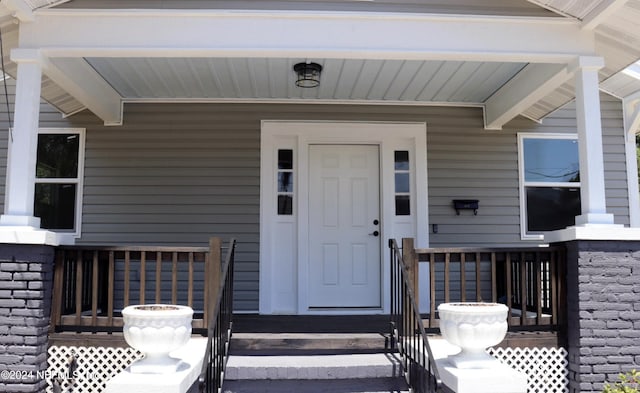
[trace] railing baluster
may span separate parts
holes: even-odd
[[[436,280],[435,257],[435,253],[429,253],[430,273],[430,306],[429,323],[429,327],[431,328],[435,327],[436,301]]]
[[[481,284],[481,253],[477,252],[476,251],[475,257],[476,255],[475,262],[475,266],[476,288],[476,301],[482,302],[483,300]]]
[[[178,254],[177,252],[173,252],[172,257],[172,285],[171,294],[172,304],[176,304],[178,303],[177,298],[178,287],[177,283],[178,273],[177,268],[178,258]]]
[[[521,325],[523,326],[527,325],[527,290],[526,277],[527,273],[526,262],[526,257],[523,251],[520,255],[519,268],[520,290],[520,294],[521,316]]]
[[[466,302],[466,255],[464,252],[460,253],[460,299],[462,302]]]
[[[155,287],[155,302],[158,304],[162,302],[162,295],[161,291],[162,285],[162,266],[163,260],[162,251],[156,252]]]
[[[91,322],[92,326],[95,326],[97,322],[98,296],[98,290],[99,268],[98,252],[96,249],[93,254],[92,267],[92,292],[91,297],[92,301],[91,316]]]
[[[145,304],[146,298],[146,251],[141,251],[140,264],[140,283],[139,294],[140,304]]]
[[[542,281],[541,266],[542,262],[540,256],[540,252],[536,252],[535,265],[535,271],[536,297],[537,301],[536,303],[537,309],[537,313],[536,324],[541,324],[542,320],[542,304],[543,300],[542,285]]]
[[[445,303],[449,303],[450,301],[450,254],[449,252],[445,252],[445,256],[444,277],[444,299]]]
[[[558,312],[558,284],[557,286],[558,277],[557,272],[559,268],[558,260],[556,251],[550,251],[550,265],[549,269],[550,273],[550,287],[551,295],[550,293],[551,303],[551,321],[552,325],[559,325]]]
[[[113,326],[114,306],[114,296],[115,274],[115,255],[114,251],[109,251],[108,268],[108,278],[107,301],[107,322],[109,326]]]
[[[490,255],[491,261],[491,284],[492,298],[492,302],[496,303],[498,301],[497,288],[497,272],[496,253],[491,251]]]
[[[83,253],[79,250],[77,255],[76,264],[76,278],[75,282],[76,287],[75,300],[76,298],[75,307],[75,317],[77,326],[82,326],[82,302],[83,280]]]
[[[506,252],[505,264],[506,266],[506,278],[507,306],[509,309],[508,322],[511,327],[512,323],[513,296],[512,289],[513,284],[512,269],[511,252]]]
[[[194,253],[189,251],[188,256],[188,283],[187,304],[189,307],[193,307],[193,282],[194,276],[193,278],[194,270]]]
[[[124,307],[130,305],[130,267],[131,259],[130,251],[124,251]]]

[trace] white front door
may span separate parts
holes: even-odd
[[[381,308],[380,204],[379,176],[380,172],[379,145],[309,145],[309,251],[308,304],[310,309],[327,308]]]

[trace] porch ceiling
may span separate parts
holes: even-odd
[[[481,41],[471,34],[472,41],[487,43],[477,53],[463,47],[453,49],[461,56],[447,54],[448,47],[438,47],[435,40],[415,40],[420,34],[408,36],[406,47],[386,47],[399,52],[382,55],[383,45],[377,47],[378,52],[349,53],[342,56],[337,52],[316,56],[291,48],[278,55],[247,52],[244,48],[234,56],[232,43],[228,54],[175,56],[163,56],[159,53],[120,56],[112,54],[104,56],[93,51],[80,56],[76,53],[48,54],[45,61],[42,97],[66,115],[88,108],[104,119],[118,118],[113,101],[126,102],[149,101],[219,101],[368,103],[414,105],[478,105],[486,108],[488,128],[499,128],[518,113],[538,121],[573,99],[575,95],[572,79],[566,70],[559,69],[557,59],[547,62],[542,56],[531,61],[519,56],[517,46],[510,46],[507,51],[518,56],[503,58],[497,46],[519,41],[527,47],[524,51],[534,56],[541,49],[551,55],[555,49],[566,48],[566,35],[559,29],[552,34],[559,40],[537,37],[537,42],[545,42],[548,47],[533,47],[533,40],[524,39],[524,28],[518,27],[518,35]],[[543,24],[552,19],[568,19],[578,22],[582,31],[592,35],[596,55],[604,57],[606,66],[599,72],[603,89],[619,97],[638,96],[639,88],[620,72],[640,59],[640,0],[525,0],[519,0],[510,13],[528,21],[518,26],[525,26],[539,16]],[[39,13],[38,9],[53,7],[73,11],[96,7],[97,2],[88,1],[24,0],[3,0],[0,4],[0,16],[5,54],[18,46],[18,25],[6,16],[12,12],[19,20],[27,21]],[[383,0],[370,3],[373,13],[383,14],[386,7],[395,7],[408,15],[424,15],[425,10],[452,7],[471,15],[500,15],[494,21],[505,24],[505,10],[498,11],[500,2],[492,0],[475,1],[457,0],[453,3],[433,0]],[[309,60],[324,65],[321,87],[317,89],[301,89],[294,86],[293,64]],[[267,2],[277,9],[297,10],[320,6],[328,12],[335,9],[333,1],[307,1]],[[248,2],[211,1],[211,7],[233,12],[234,4],[247,11],[260,2]],[[135,4],[149,4],[161,9],[180,2],[139,1]],[[15,76],[16,65],[5,58],[5,72]],[[121,8],[116,1],[105,1],[98,8]],[[548,18],[549,11],[565,18]],[[449,42],[446,33],[436,41]],[[75,46],[82,48],[81,33]],[[104,120],[108,124],[118,124],[118,120]],[[360,8],[362,2],[349,2]],[[105,94],[91,94],[92,89]],[[434,55],[424,56],[431,50]],[[227,38],[236,39],[231,33]]]
[[[246,100],[269,101],[313,100],[351,102],[373,101],[386,103],[415,104],[437,103],[448,104],[481,104],[525,67],[526,63],[500,63],[496,62],[342,59],[266,58],[88,58],[55,60],[57,66],[65,66],[68,61],[86,61],[127,101],[153,101],[210,99],[215,100]],[[293,65],[308,59],[321,64],[323,68],[320,88],[308,89],[296,87]]]

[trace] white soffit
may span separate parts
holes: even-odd
[[[619,97],[626,97],[630,90],[638,91],[635,83],[623,87],[626,76],[618,74],[640,59],[640,0],[528,0],[533,3],[542,5],[559,13],[578,19],[588,21],[598,20],[598,24],[592,27],[595,33],[596,52],[605,59],[605,67],[600,70],[599,75],[603,90]],[[525,111],[523,115],[538,120],[543,118],[563,105],[575,98],[575,94],[572,80],[547,96]],[[598,12],[602,13],[600,18]]]
[[[34,10],[41,8],[43,8],[50,7],[62,4],[67,2],[71,0],[23,0],[24,2]]]
[[[635,63],[623,71],[612,76],[601,84],[601,88],[608,93],[621,99],[632,95],[640,90],[640,63]]]
[[[84,109],[84,105],[82,104],[67,92],[48,78],[47,76],[43,76],[42,82],[41,93],[42,98],[62,113],[65,114],[72,114]],[[5,73],[9,75],[15,79],[17,75],[17,64],[9,60],[9,54],[12,48],[18,47],[18,24],[13,22],[2,27],[2,37],[3,51],[5,55],[3,67]]]
[[[151,99],[163,100],[178,99],[244,100],[303,100],[307,99],[349,101],[381,101],[407,103],[426,103],[430,102],[449,103],[479,104],[483,102],[524,67],[524,63],[504,63],[445,61],[330,59],[317,60],[323,67],[320,87],[316,89],[295,88],[293,65],[306,59],[275,58],[90,58],[85,60],[127,101]]]
[[[537,4],[560,14],[574,17],[581,20],[585,17],[600,4],[604,0],[528,0],[532,3]]]

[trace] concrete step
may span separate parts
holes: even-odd
[[[231,340],[230,351],[231,355],[306,355],[370,353],[377,353],[384,352],[388,345],[388,337],[378,333],[234,333]]]
[[[225,373],[225,380],[319,380],[379,378],[394,378],[403,376],[401,361],[395,353],[378,353],[373,354],[322,355],[304,356],[243,356],[231,355],[228,361]]]
[[[221,391],[224,393],[285,393],[289,392],[302,393],[410,393],[404,378],[377,378],[375,379],[350,379],[328,380],[255,380],[225,381]]]

